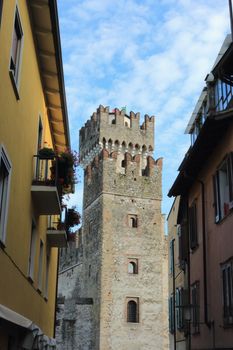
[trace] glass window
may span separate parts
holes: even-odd
[[[31,231],[30,252],[29,250],[29,266],[28,273],[29,277],[33,280],[34,274],[34,264],[35,260],[36,244],[36,236],[37,238],[36,231],[36,227],[34,223],[35,222],[32,222]]]
[[[9,190],[10,176],[11,166],[9,161],[3,148],[0,147],[0,239],[4,244],[5,242],[6,230],[7,214],[8,204]]]
[[[233,324],[233,276],[232,259],[228,262],[223,264],[222,267],[222,280],[223,300],[223,312],[224,324],[227,325]]]
[[[226,216],[233,208],[233,153],[230,153],[222,163],[218,170],[216,172],[214,176],[214,182],[215,214],[215,221],[217,222]]]
[[[138,259],[130,259],[128,263],[128,273],[131,274],[138,274]]]
[[[23,33],[20,19],[18,9],[16,8],[15,18],[14,25],[12,43],[11,53],[10,66],[10,70],[14,78],[16,84],[17,84],[19,75],[19,71],[20,59],[22,48],[22,43]]]
[[[193,334],[199,333],[200,329],[200,302],[199,281],[197,281],[191,286],[192,310],[192,320]]]
[[[195,249],[197,247],[198,243],[197,223],[197,209],[195,201],[189,209],[189,231],[190,243],[190,247],[191,249]]]
[[[44,246],[42,241],[40,241],[40,246],[39,257],[39,261],[38,278],[38,288],[41,292],[42,290],[42,280],[43,264],[43,256]]]
[[[3,4],[3,0],[0,0],[0,27],[1,25],[2,12]]]
[[[133,300],[129,300],[127,303],[127,322],[136,323],[140,322],[139,321],[138,298],[134,298]]]

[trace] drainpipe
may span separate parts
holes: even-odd
[[[175,262],[174,251],[174,247],[175,239],[173,239],[172,242],[172,254],[173,258],[172,263],[173,269],[172,273],[173,285],[173,317],[174,333],[173,338],[174,336],[174,350],[176,350],[176,302],[175,298],[176,294],[175,285]]]
[[[190,272],[190,251],[189,247],[190,245],[190,241],[189,234],[187,235],[188,241],[188,249],[187,266],[187,270],[188,294],[188,305],[191,305],[190,290],[191,279]],[[191,318],[188,323],[188,350],[191,350]],[[187,218],[189,223],[189,216],[188,218],[189,213],[188,208],[189,210],[188,200],[186,200],[186,202]],[[191,311],[190,309],[190,313],[191,315]]]
[[[233,41],[233,15],[232,4],[232,0],[229,0],[229,6],[230,20],[231,29],[231,33],[232,43]]]
[[[203,250],[202,260],[203,262],[203,277],[204,297],[204,322],[207,326],[209,329],[211,326],[211,322],[209,321],[208,308],[208,303],[207,282],[207,259],[206,238],[206,230],[205,209],[205,186],[203,181],[201,180],[185,174],[185,176],[193,180],[195,180],[201,184],[201,188],[202,206],[202,230]]]
[[[57,310],[57,300],[58,284],[59,269],[60,255],[60,248],[58,248],[57,263],[57,268],[56,285],[55,300],[54,317],[54,325],[53,336],[55,340],[56,334],[56,326],[57,316],[56,318]]]

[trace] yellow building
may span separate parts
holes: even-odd
[[[55,347],[54,334],[54,320],[56,301],[57,267],[58,251],[57,247],[66,243],[66,231],[58,231],[51,220],[51,215],[59,215],[61,210],[61,182],[59,186],[56,169],[57,157],[37,153],[42,147],[53,148],[57,154],[66,150],[70,145],[59,32],[57,8],[56,0],[0,0],[0,75],[1,79],[0,98],[0,268],[0,349],[51,349]],[[53,230],[47,230],[52,226]]]

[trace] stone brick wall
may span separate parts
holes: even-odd
[[[80,131],[80,153],[84,171],[84,189],[82,243],[76,248],[71,249],[60,261],[59,296],[58,303],[59,308],[58,317],[60,321],[57,330],[58,349],[127,350],[163,350],[168,349],[167,312],[167,247],[163,227],[163,218],[161,214],[161,201],[162,197],[161,186],[162,158],[156,161],[152,158],[154,130],[154,118],[146,116],[143,124],[139,126],[139,115],[132,112],[127,116],[124,111],[115,110],[113,114],[106,108],[101,106]],[[127,302],[131,297],[138,301],[139,323],[127,322]],[[129,273],[128,266],[130,258],[137,262],[138,270],[136,274]],[[132,227],[132,220],[136,220],[136,227]]]

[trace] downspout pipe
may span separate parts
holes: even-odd
[[[231,33],[231,37],[233,43],[233,15],[232,4],[232,0],[229,0],[229,7],[230,19]]]
[[[204,297],[204,322],[207,326],[209,329],[211,326],[211,322],[209,321],[208,306],[208,302],[207,281],[207,258],[206,237],[206,228],[205,207],[205,186],[203,181],[197,178],[193,178],[193,177],[186,174],[185,175],[185,176],[201,184],[201,189],[202,209],[202,230],[203,250],[202,258],[203,266],[203,277]]]
[[[56,333],[57,317],[57,307],[58,303],[57,305],[58,289],[58,282],[59,272],[60,256],[60,248],[58,248],[57,257],[57,268],[56,283],[55,298],[54,315],[54,321],[53,330],[53,334],[54,340],[56,337]]]
[[[174,340],[174,350],[176,350],[176,293],[175,276],[175,262],[174,249],[175,239],[173,239],[172,242],[172,265],[173,269],[172,273],[173,287],[173,316],[174,334],[173,333]]]

